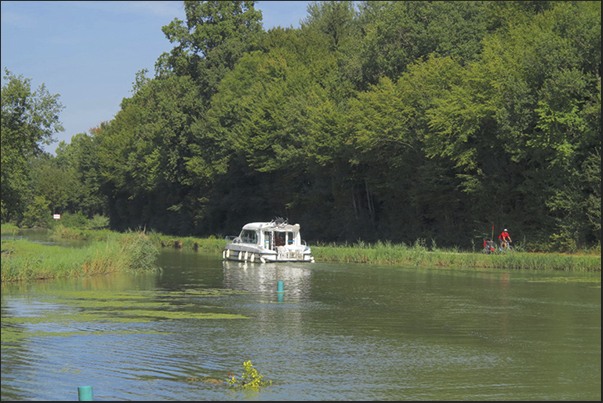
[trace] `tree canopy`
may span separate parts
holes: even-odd
[[[569,250],[600,245],[601,55],[601,3],[565,1],[523,2],[421,2],[312,2],[299,29],[278,27],[265,31],[253,2],[185,2],[186,21],[174,20],[162,29],[174,49],[158,57],[154,78],[146,78],[143,71],[137,73],[132,96],[124,99],[115,118],[61,146],[57,157],[82,194],[66,191],[62,198],[42,189],[48,200],[72,210],[107,211],[116,230],[144,226],[171,233],[200,235],[237,233],[243,223],[284,216],[303,225],[306,238],[315,241],[387,240],[410,243],[420,238],[442,245],[469,248],[491,236],[491,228],[508,229],[529,250]],[[3,87],[3,148],[5,120]],[[50,169],[44,175],[59,175]]]
[[[59,95],[49,93],[44,84],[32,92],[31,85],[31,79],[13,73],[5,69],[4,81],[1,91],[1,187],[2,219],[5,221],[12,218],[19,218],[25,210],[29,177],[29,159],[42,153],[41,144],[50,144],[54,134],[64,130],[59,120],[59,114],[63,107],[59,101]]]

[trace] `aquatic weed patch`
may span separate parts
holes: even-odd
[[[56,304],[68,305],[86,309],[85,313],[98,315],[99,320],[119,321],[120,317],[126,321],[133,318],[139,317],[141,321],[147,321],[151,318],[176,319],[216,319],[247,318],[240,315],[235,315],[220,313],[196,312],[195,309],[220,309],[221,307],[208,306],[191,303],[182,304],[182,298],[190,299],[191,296],[198,297],[216,297],[229,295],[242,294],[242,292],[233,292],[227,289],[186,289],[188,290],[174,291],[158,290],[141,294],[137,292],[119,292],[113,293],[106,291],[101,292],[93,291],[57,291],[47,293],[50,297],[47,301]]]
[[[222,380],[205,376],[200,378],[198,377],[193,377],[189,376],[184,379],[187,383],[191,384],[203,382],[204,383],[212,384],[216,385],[220,385],[224,384],[224,381]]]
[[[124,323],[133,321],[124,320],[115,314],[115,316],[105,315],[109,312],[98,312],[93,311],[83,312],[76,312],[68,310],[64,310],[56,312],[50,313],[38,316],[16,317],[3,317],[2,322],[7,324],[11,324],[15,325],[20,324],[36,325],[41,324],[55,323],[63,325],[70,323],[114,322]]]
[[[72,290],[46,290],[43,294],[55,298],[59,298],[62,300],[81,299],[96,300],[104,300],[108,299],[115,300],[137,300],[148,299],[150,295],[145,295],[139,292],[112,291],[84,290],[70,291]]]
[[[191,289],[176,291],[161,290],[144,292],[106,291],[81,291],[59,290],[45,292],[46,297],[39,299],[41,309],[26,316],[12,316],[5,314],[2,320],[2,348],[16,348],[20,342],[27,341],[33,337],[54,337],[87,336],[107,334],[163,334],[155,331],[143,330],[119,329],[120,324],[141,324],[158,321],[248,319],[248,317],[242,315],[218,312],[223,307],[202,305],[190,301],[191,297],[210,298],[244,293],[230,290],[212,289]],[[54,332],[39,329],[55,325],[60,329],[71,327],[75,323],[95,323],[96,325],[118,327],[118,329],[91,331],[60,331]],[[187,303],[182,303],[184,297],[188,299]]]
[[[154,319],[172,320],[181,319],[249,319],[249,317],[236,314],[212,313],[207,313],[189,312],[177,310],[170,311],[166,310],[130,310],[117,313],[121,316],[126,317],[133,317],[140,318],[141,321],[147,320],[151,318]]]
[[[188,288],[180,290],[173,290],[153,291],[154,295],[161,297],[177,298],[202,297],[222,297],[234,295],[240,295],[247,294],[247,292],[243,291],[228,289],[218,289],[214,288],[210,289],[192,288]]]
[[[581,283],[591,285],[600,288],[601,284],[601,278],[585,277],[584,276],[580,277],[572,277],[560,276],[558,277],[548,277],[536,278],[527,280],[528,282],[539,283]]]
[[[56,323],[57,318],[49,318],[47,317],[40,320],[30,320],[33,318],[13,318],[3,319],[3,325],[1,331],[1,349],[16,349],[22,347],[22,343],[30,342],[32,338],[41,337],[66,337],[79,336],[106,335],[110,334],[114,335],[145,334],[153,335],[162,334],[168,334],[170,333],[151,330],[121,330],[117,329],[113,330],[91,331],[59,331],[55,332],[35,330],[31,330],[22,326],[26,324],[31,325],[42,323]],[[73,319],[87,322],[80,317]],[[68,320],[65,316],[63,320]]]
[[[272,381],[267,381],[263,380],[264,376],[259,374],[259,372],[255,369],[251,361],[247,361],[243,363],[243,371],[241,375],[237,375],[229,372],[227,375],[227,383],[232,387],[236,388],[249,389],[255,391],[259,391],[260,388],[272,385]]]
[[[136,335],[145,334],[152,335],[171,334],[167,332],[148,330],[133,331],[131,330],[107,330],[105,331],[82,331],[60,332],[45,332],[41,331],[31,332],[30,337],[60,337],[64,338],[78,336],[85,336],[112,335]]]

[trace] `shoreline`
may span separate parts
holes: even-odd
[[[29,241],[24,239],[2,240],[1,283],[23,281],[73,277],[121,272],[139,273],[144,272],[157,272],[162,270],[156,264],[158,249],[152,245],[148,238],[143,234],[130,233],[114,235],[101,241],[94,241],[82,248],[67,248],[56,245],[46,245]]]
[[[357,263],[371,265],[394,265],[416,267],[448,267],[540,270],[549,270],[583,272],[601,272],[601,255],[530,252],[521,252],[515,251],[495,253],[486,255],[480,252],[467,252],[434,248],[428,248],[417,243],[413,246],[402,244],[383,243],[369,244],[360,242],[352,245],[309,245],[316,262],[328,262]],[[168,248],[198,251],[208,253],[221,253],[228,241],[214,237],[202,238],[170,236],[154,232],[148,232],[143,235],[155,249]],[[107,230],[79,230],[58,228],[50,236],[57,239],[84,240],[109,242],[109,239],[127,235]]]

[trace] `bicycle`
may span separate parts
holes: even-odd
[[[515,249],[510,245],[512,241],[508,241],[504,247],[503,249],[503,246],[504,242],[499,246],[498,250],[501,252],[513,251]]]

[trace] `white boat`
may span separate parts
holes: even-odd
[[[274,221],[268,222],[255,222],[244,225],[239,236],[234,238],[231,243],[227,243],[223,252],[223,259],[228,260],[246,262],[257,262],[261,263],[274,262],[314,262],[310,249],[301,238],[299,224],[290,225],[283,219],[275,219]]]

